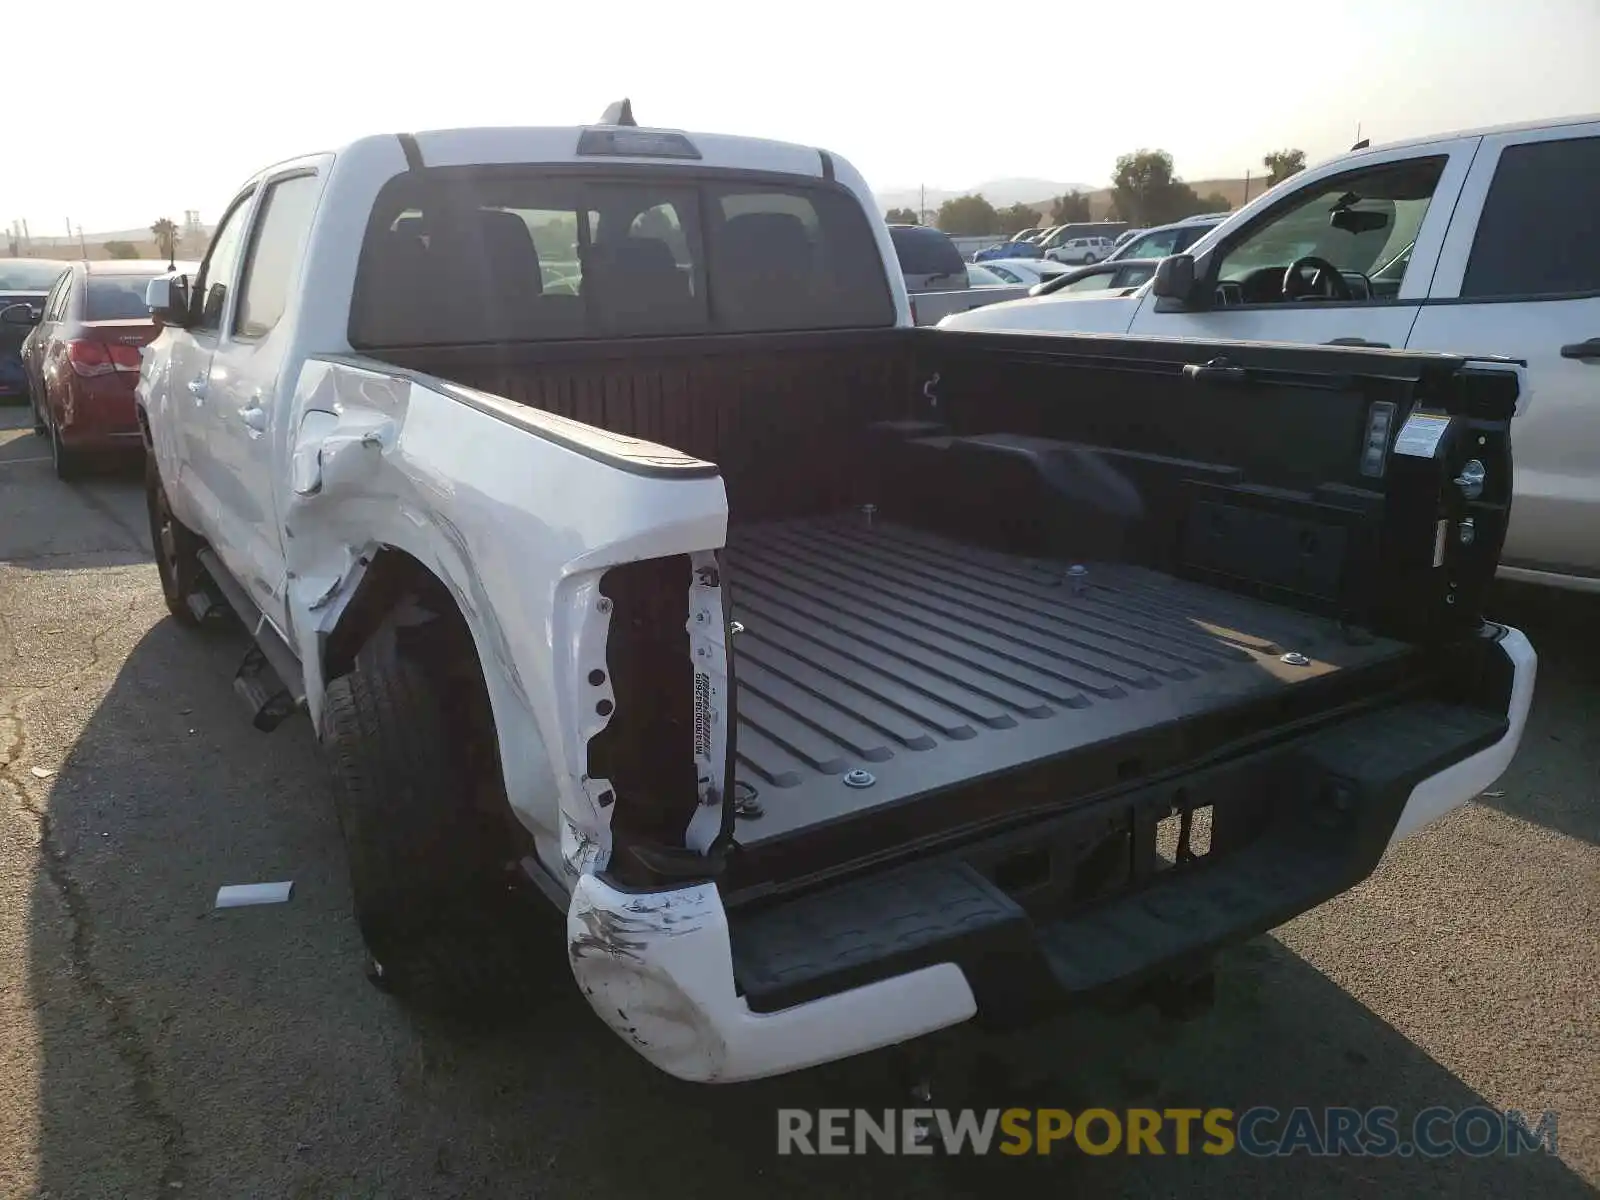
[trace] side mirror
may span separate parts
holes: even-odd
[[[158,324],[182,327],[187,324],[189,304],[187,281],[183,275],[155,278],[146,285],[146,305]]]
[[[1190,254],[1178,254],[1163,258],[1157,265],[1151,292],[1158,298],[1187,301],[1193,293],[1196,279],[1195,259]]]
[[[8,305],[0,310],[0,322],[11,325],[33,326],[38,324],[42,316],[42,309],[35,307],[25,302]]]

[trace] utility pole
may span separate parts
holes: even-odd
[[[924,224],[927,222],[926,191],[925,185],[919,185],[919,197],[918,224]]]
[[[84,261],[88,260],[87,250],[82,229],[80,223],[76,230],[80,246],[80,250]]]
[[[21,223],[23,244],[24,249],[23,254],[31,256],[31,237],[26,220],[24,218]]]
[[[1247,169],[1245,179],[1244,194],[1241,206],[1248,203],[1250,195],[1251,171]]]

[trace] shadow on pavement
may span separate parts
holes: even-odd
[[[143,490],[143,457],[118,454],[88,463],[84,479],[68,483],[55,479],[47,442],[41,438],[15,435],[0,442],[0,536],[4,543],[0,559],[38,570],[136,562],[148,558],[148,527]]]
[[[723,1088],[687,1086],[657,1073],[605,1029],[578,996],[557,946],[548,968],[564,981],[557,998],[512,1028],[465,1028],[414,1020],[366,983],[321,762],[303,718],[268,736],[250,730],[228,687],[244,645],[239,635],[184,632],[162,614],[150,569],[133,606],[149,624],[69,752],[48,801],[48,839],[33,901],[32,982],[42,1020],[40,1187],[51,1197],[152,1194],[193,1196],[643,1197],[978,1196],[1024,1181],[1067,1194],[1576,1196],[1594,1193],[1555,1156],[1415,1158],[1086,1157],[1074,1149],[1043,1159],[777,1158],[777,1108],[900,1106],[881,1055],[786,1078]],[[935,1102],[1003,1107],[1395,1106],[1405,1119],[1426,1106],[1471,1107],[1482,1099],[1440,1064],[1274,939],[1262,938],[1226,956],[1215,1013],[1185,1026],[1162,1025],[1147,1011],[1116,1019],[1082,1015],[1000,1040],[958,1030],[946,1050],[960,1082]],[[219,884],[294,879],[290,904],[218,913],[211,906]],[[1529,819],[1574,822],[1565,809]]]
[[[1481,803],[1594,845],[1600,845],[1600,765],[1600,595],[1500,583],[1491,600],[1490,617],[1521,628],[1540,655],[1533,710],[1517,760]],[[1589,787],[1560,786],[1557,781],[1589,779]]]

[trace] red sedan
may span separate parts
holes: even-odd
[[[22,347],[23,368],[33,409],[36,434],[49,437],[57,476],[70,479],[91,453],[140,445],[134,398],[143,346],[154,339],[158,331],[145,304],[146,283],[167,273],[166,262],[143,260],[72,262],[47,296],[41,311],[17,304],[0,314],[6,322],[36,324]]]

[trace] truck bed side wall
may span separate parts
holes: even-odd
[[[913,394],[910,345],[902,330],[865,332],[684,339],[554,346],[434,348],[381,352],[384,359],[594,426],[671,447],[719,465],[727,488],[730,512],[743,521],[830,512],[869,500],[859,486],[862,429],[873,421],[907,416]]]

